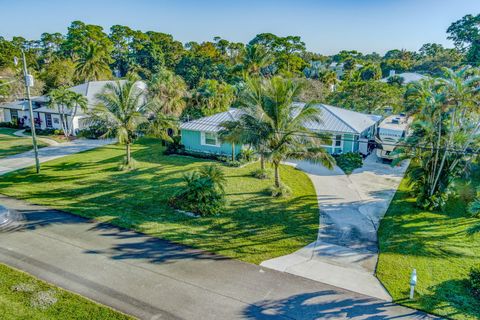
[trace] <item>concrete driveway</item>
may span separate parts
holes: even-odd
[[[377,234],[379,223],[386,211],[402,179],[408,163],[404,163],[400,166],[393,168],[388,164],[384,164],[377,159],[374,153],[365,159],[363,167],[354,171],[350,176],[345,175],[338,167],[331,171],[319,165],[314,165],[307,162],[295,162],[290,164],[307,173],[315,186],[318,198],[320,210],[320,220],[317,241],[298,251],[289,255],[265,261],[260,265],[312,279],[385,300],[392,300],[388,293],[374,275],[378,257]]]
[[[18,220],[0,228],[0,261],[26,271],[42,279],[142,319],[343,319],[431,319],[428,315],[391,303],[293,275],[238,261],[114,227],[99,223],[47,208],[0,196],[0,204],[14,210]]]

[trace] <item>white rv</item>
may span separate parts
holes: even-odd
[[[377,132],[375,139],[377,143],[377,157],[381,159],[389,160],[393,160],[396,156],[391,154],[397,146],[399,142],[405,138],[408,132],[408,128],[411,121],[411,119],[401,113],[400,115],[393,115],[389,116],[382,121],[378,127]]]

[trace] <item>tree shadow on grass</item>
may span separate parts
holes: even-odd
[[[429,288],[430,293],[418,296],[416,298],[412,305],[414,305],[423,310],[428,310],[444,317],[459,319],[467,317],[474,318],[480,318],[480,300],[477,300],[473,295],[467,279],[455,279],[453,280],[448,280]],[[408,292],[406,291],[404,296],[408,296]],[[398,300],[394,302],[402,303],[403,302]]]
[[[15,146],[8,146],[8,149],[0,149],[0,159],[18,154],[32,150],[34,148],[30,145],[17,145]]]
[[[381,223],[379,231],[380,253],[392,253],[416,256],[439,257],[475,258],[475,253],[471,253],[478,247],[478,241],[465,241],[466,232],[472,224],[472,220],[462,215],[451,215],[445,212],[430,212],[418,208],[410,200],[410,196],[409,192],[403,191],[398,191]]]
[[[420,312],[398,306],[392,303],[386,302],[376,299],[363,296],[358,296],[346,297],[333,290],[325,290],[314,292],[295,295],[284,299],[276,300],[264,300],[248,306],[243,310],[243,316],[247,319],[263,320],[276,319],[348,319],[352,318],[371,319],[429,319],[429,316]]]
[[[193,218],[177,213],[168,206],[168,200],[181,186],[182,174],[191,168],[192,161],[187,161],[185,166],[180,166],[173,159],[169,161],[162,161],[162,166],[144,167],[127,172],[109,173],[94,179],[89,179],[88,175],[92,173],[92,164],[78,162],[54,165],[54,170],[79,171],[74,175],[28,175],[20,183],[49,186],[45,189],[39,189],[23,194],[37,203],[49,204],[53,203],[58,208],[89,218],[97,218],[121,227],[130,228],[161,238],[216,252],[227,253],[241,259],[250,259],[255,255],[268,258],[292,252],[316,239],[318,224],[318,212],[314,195],[294,197],[285,201],[278,201],[258,192],[245,192],[246,199],[237,199],[234,191],[228,195],[234,198],[229,204],[228,211],[221,215],[211,217]],[[14,178],[0,183],[0,187],[8,187],[20,182]],[[53,220],[46,220],[35,225],[39,227],[61,222]],[[118,157],[112,157],[105,161],[115,163]],[[67,189],[62,182],[69,182]],[[140,251],[147,249],[135,246]],[[261,258],[252,258],[258,262]],[[124,252],[118,256],[124,256]]]

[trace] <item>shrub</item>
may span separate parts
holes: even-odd
[[[105,135],[107,131],[103,128],[100,126],[94,125],[92,125],[87,128],[78,131],[77,136],[89,139],[98,139]]]
[[[480,298],[480,266],[478,266],[472,268],[469,275],[469,282],[473,293],[479,300]]]
[[[13,121],[13,120],[10,122],[0,122],[0,127],[4,127],[8,128],[19,129],[20,127],[18,123],[18,121]]]
[[[253,149],[243,149],[237,156],[237,160],[241,162],[250,162],[254,160],[255,160],[255,153]]]
[[[36,128],[35,131],[37,135],[47,136],[50,135],[59,135],[55,132],[59,131],[61,135],[62,130],[49,129],[51,128],[42,129]],[[25,133],[31,133],[31,127],[30,129],[29,127],[25,129]]]
[[[270,192],[272,197],[287,197],[291,195],[292,193],[291,189],[287,186],[283,184],[280,184],[280,187],[277,187],[274,185],[269,188],[269,192]]]
[[[172,137],[172,142],[166,142],[166,148],[164,152],[164,154],[168,155],[173,154],[182,154],[185,150],[184,144],[183,146],[181,143],[181,136],[177,136],[179,135]]]
[[[458,197],[463,203],[470,203],[475,199],[476,193],[475,188],[469,183],[459,183],[457,184],[452,184],[453,189],[455,190]]]
[[[236,161],[228,160],[224,162],[226,163],[225,164],[230,167],[240,167],[243,163],[243,162],[235,160]]]
[[[225,198],[224,185],[226,181],[224,173],[218,166],[213,165],[203,167],[197,171],[184,175],[185,187],[172,197],[169,200],[169,204],[174,208],[192,212],[203,216],[220,214],[225,209]]]
[[[267,179],[271,177],[271,170],[263,169],[257,169],[252,172],[252,176],[258,179]]]
[[[468,207],[468,211],[473,217],[477,217],[480,218],[480,187],[477,191],[477,197],[470,203]]]
[[[338,155],[335,156],[336,162],[337,165],[348,175],[352,173],[355,169],[360,168],[361,168],[363,164],[363,160],[361,155],[357,153],[351,152],[350,152]]]
[[[129,164],[125,163],[127,162],[125,156],[121,164],[119,165],[118,170],[121,171],[128,171],[135,170],[137,167],[137,162],[132,156]]]

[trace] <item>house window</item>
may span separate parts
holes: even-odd
[[[334,146],[337,147],[341,147],[342,145],[342,135],[335,135]]]
[[[53,123],[55,124],[59,124],[60,123],[59,118],[53,118]]]
[[[215,133],[207,132],[205,132],[204,135],[204,144],[207,145],[216,146],[218,145],[217,136]]]
[[[50,113],[45,113],[45,117],[46,125],[47,128],[52,128],[52,117]]]

